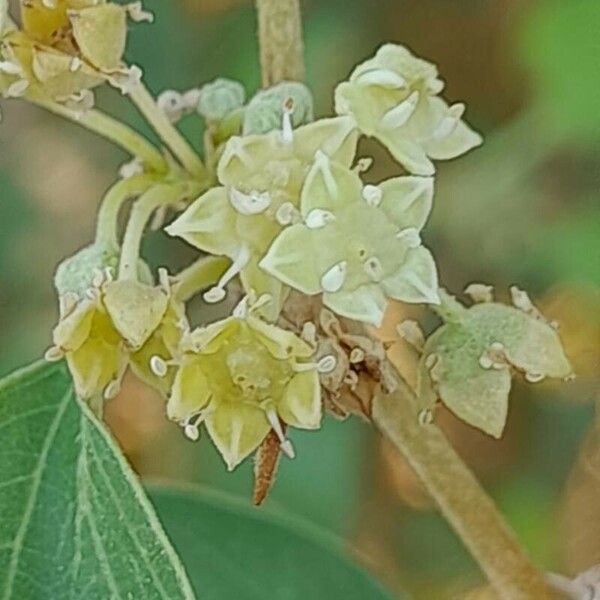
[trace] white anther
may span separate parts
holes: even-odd
[[[309,229],[319,229],[334,221],[335,221],[335,216],[331,211],[316,208],[310,211],[305,218],[304,222]]]
[[[360,85],[368,86],[369,85],[375,85],[391,89],[400,89],[404,88],[408,85],[406,79],[394,71],[387,69],[369,69],[356,77],[355,82]]]
[[[197,441],[200,436],[200,427],[209,414],[209,407],[198,413],[190,416],[184,421],[183,426],[184,433],[186,437],[192,441]]]
[[[65,355],[63,350],[57,346],[53,346],[46,351],[44,355],[44,359],[48,362],[57,362],[63,359]]]
[[[417,248],[421,246],[422,242],[419,231],[413,227],[409,227],[400,231],[396,234],[396,238],[406,243],[409,248]]]
[[[421,426],[426,426],[432,424],[434,419],[433,411],[430,409],[422,409],[417,415],[418,421]]]
[[[366,356],[365,351],[358,347],[354,347],[350,353],[349,357],[350,363],[355,364],[360,363],[364,361]]]
[[[21,65],[16,62],[5,60],[0,60],[0,73],[4,73],[8,75],[21,75],[23,72]]]
[[[81,91],[74,93],[66,99],[65,104],[66,107],[74,111],[84,112],[92,109],[95,104],[95,98],[94,93],[90,90],[81,90]]]
[[[483,369],[488,370],[493,368],[494,364],[494,360],[486,353],[488,352],[484,352],[480,357],[479,360],[479,364]]]
[[[154,22],[154,14],[149,11],[144,9],[141,1],[137,1],[124,6],[129,16],[134,22],[146,22],[150,23]]]
[[[383,268],[380,260],[375,256],[367,258],[363,264],[363,268],[365,272],[369,277],[371,279],[376,282],[380,281],[383,275]]]
[[[117,397],[121,390],[121,384],[120,380],[113,380],[108,384],[104,390],[103,396],[105,400],[111,400]]]
[[[81,69],[82,65],[83,67],[83,62],[79,57],[75,56],[70,60],[69,68],[70,72],[76,72]]]
[[[287,98],[283,105],[283,111],[282,124],[281,139],[284,144],[291,144],[293,141],[293,129],[292,116],[294,107],[294,103],[292,98]]]
[[[542,374],[535,373],[531,373],[527,372],[526,374],[525,372],[525,379],[530,383],[537,383],[543,380],[545,376]]]
[[[15,98],[22,97],[25,93],[29,87],[29,82],[25,79],[21,79],[9,85],[5,92],[5,96],[8,98]]]
[[[123,95],[127,95],[140,84],[143,76],[143,72],[141,68],[135,64],[126,69],[112,74],[108,79],[109,83],[114,87],[120,90]]]
[[[333,293],[339,291],[342,287],[346,279],[347,265],[347,261],[341,261],[332,267],[322,276],[320,281],[322,289],[326,292]]]
[[[440,121],[434,130],[433,135],[433,139],[442,139],[452,134],[455,130],[465,111],[465,103],[457,103],[450,107],[447,113]]]
[[[160,378],[164,378],[167,374],[168,370],[168,366],[165,360],[161,356],[155,355],[150,358],[149,365],[151,370],[156,376]]]
[[[267,409],[266,414],[267,418],[273,430],[276,434],[280,442],[280,448],[291,459],[295,458],[295,452],[293,446],[290,441],[286,438],[278,416],[274,409]]]
[[[119,176],[123,179],[127,179],[132,177],[138,175],[142,174],[144,170],[143,163],[139,158],[135,158],[132,160],[122,164],[119,168]]]
[[[502,353],[505,349],[504,345],[500,342],[493,342],[490,346],[490,351],[494,352],[495,353]]]
[[[315,323],[311,322],[312,321],[307,321],[302,327],[301,338],[312,346],[316,346],[317,342],[317,329]]]
[[[283,226],[286,226],[292,223],[297,212],[296,208],[294,206],[291,202],[285,202],[278,208],[276,212],[275,217],[278,223]]]
[[[315,153],[315,162],[320,170],[324,180],[325,186],[330,196],[336,198],[338,194],[338,187],[332,172],[330,158],[320,150]]]
[[[381,189],[377,186],[368,184],[369,185],[365,185],[362,191],[362,197],[365,202],[371,207],[375,207],[379,206],[381,202],[383,197],[383,193]]]
[[[227,270],[222,276],[217,285],[206,292],[203,296],[204,300],[208,303],[217,303],[224,299],[226,295],[225,287],[232,279],[236,277],[239,273],[248,263],[250,256],[249,250],[245,247],[241,247],[239,254]]]
[[[410,344],[416,349],[420,351],[423,349],[425,342],[425,336],[419,324],[414,320],[408,320],[404,321],[397,326],[396,330],[399,336]]]
[[[184,427],[184,434],[189,440],[194,441],[198,441],[200,436],[200,432],[198,427],[192,424],[186,424]]]
[[[174,90],[165,90],[157,97],[157,107],[168,117],[171,122],[175,123],[181,119],[185,112],[185,106],[182,95],[178,92]]]
[[[317,363],[317,371],[321,374],[327,374],[332,372],[336,368],[337,364],[337,358],[333,355],[326,355],[320,359]]]
[[[267,192],[252,191],[248,194],[234,188],[230,188],[228,196],[231,204],[236,211],[241,214],[246,216],[259,214],[265,211],[271,204],[272,200],[270,194]]]
[[[349,386],[352,391],[355,390],[359,382],[359,378],[356,372],[350,369],[345,375],[343,381],[345,384]]]
[[[393,130],[406,124],[416,109],[419,99],[419,91],[414,91],[403,101],[386,112],[381,119],[379,123],[380,127],[385,130]]]
[[[513,305],[517,308],[527,313],[532,312],[535,308],[526,291],[520,289],[516,286],[512,286],[510,289]]]
[[[353,169],[356,173],[360,174],[364,173],[370,169],[373,163],[373,157],[363,157],[359,159]]]
[[[464,289],[465,294],[469,295],[474,302],[479,303],[488,303],[493,301],[493,286],[477,283],[473,283],[468,286]]]

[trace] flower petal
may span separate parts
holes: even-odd
[[[75,310],[59,321],[53,332],[53,341],[56,346],[66,351],[71,351],[76,350],[83,344],[90,334],[90,332],[96,311],[98,307],[94,301],[84,300],[78,303]]]
[[[172,223],[165,230],[170,235],[180,237],[197,248],[216,255],[224,255],[233,258],[237,256],[240,243],[237,232],[236,225],[237,213],[230,204],[226,188],[222,187],[217,187],[209,190],[194,202]]]
[[[399,129],[383,133],[379,133],[378,137],[382,143],[386,146],[394,158],[411,173],[422,176],[432,176],[435,172],[435,168],[433,164],[420,144],[414,141],[408,136],[403,127]]]
[[[296,374],[286,387],[284,394],[277,406],[277,411],[279,415],[288,425],[303,429],[318,429],[321,423],[322,413],[322,408],[319,377],[316,370]]]
[[[401,229],[413,227],[420,231],[426,222],[432,207],[434,187],[434,181],[432,177],[424,177],[410,176],[390,179],[382,182],[379,186],[383,193],[383,197],[380,206],[393,222]]]
[[[225,400],[217,402],[214,411],[209,414],[206,420],[206,427],[215,445],[225,461],[230,471],[232,470],[258,447],[270,430],[270,425],[263,410],[254,406],[237,402],[229,402]]]
[[[365,322],[377,326],[381,325],[387,303],[387,299],[381,288],[378,284],[372,284],[370,285],[363,285],[354,290],[348,291],[342,288],[340,291],[333,293],[324,293],[323,298],[324,304],[338,314],[345,317]]]
[[[294,131],[294,152],[303,162],[311,164],[318,150],[322,152],[333,160],[349,167],[354,160],[358,138],[358,132],[354,119],[346,116],[320,119],[312,123],[300,127]]]
[[[273,357],[282,360],[293,358],[310,358],[314,353],[313,348],[303,340],[290,331],[284,330],[274,325],[270,324],[250,315],[247,319],[248,325],[259,338],[262,343]]]
[[[201,360],[196,357],[186,357],[183,364],[177,371],[174,381],[171,395],[167,405],[167,416],[172,420],[181,423],[191,416],[205,408],[209,401],[211,396],[208,380],[201,367]]]
[[[385,279],[382,283],[383,288],[390,297],[405,302],[439,304],[437,269],[432,255],[428,249],[421,247],[408,249],[403,265],[395,274]]]

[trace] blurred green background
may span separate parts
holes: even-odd
[[[384,41],[397,41],[439,64],[449,100],[467,102],[467,120],[485,135],[484,147],[454,162],[439,165],[435,208],[425,237],[439,260],[443,284],[457,293],[473,280],[494,284],[503,300],[511,283],[527,289],[549,317],[559,320],[566,347],[580,377],[570,385],[515,385],[506,437],[497,443],[442,413],[438,420],[492,493],[532,555],[545,568],[574,573],[600,562],[600,434],[594,425],[600,355],[600,1],[589,0],[305,0],[304,5],[308,80],[315,93],[319,116],[331,113],[333,87]],[[0,375],[42,355],[57,313],[51,275],[60,260],[91,240],[97,204],[126,156],[105,141],[28,105],[3,101],[3,122],[0,127]],[[393,589],[408,589],[416,598],[457,599],[483,580],[457,539],[433,509],[407,466],[356,419],[341,423],[329,418],[319,434],[293,432],[298,458],[284,462],[266,509],[281,508],[301,515],[343,537],[364,563]],[[188,89],[221,75],[243,81],[251,92],[259,86],[255,15],[247,0],[147,0],[145,4],[157,14],[156,24],[132,27],[127,58],[143,67],[151,90]],[[187,444],[177,428],[165,422],[161,400],[131,378],[120,397],[110,405],[107,418],[138,472],[149,479],[193,481],[251,497],[251,463],[229,475],[208,440]],[[154,232],[144,247],[151,263],[181,267],[193,257],[193,251]],[[100,106],[150,134],[135,111],[115,92],[103,89],[97,96]],[[361,152],[376,157],[378,166],[369,175],[378,180],[398,172],[384,151],[367,142]],[[392,353],[409,379],[414,375],[414,354],[399,344]],[[181,126],[195,144],[202,138],[200,121],[189,116]],[[416,311],[394,306],[384,327],[391,336],[394,323]],[[191,313],[197,322],[208,318],[198,302]],[[436,324],[423,314],[427,327]]]

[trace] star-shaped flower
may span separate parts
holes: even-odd
[[[437,272],[431,253],[422,246],[419,234],[431,210],[433,191],[433,179],[420,177],[401,177],[388,180],[377,186],[363,185],[357,173],[331,160],[322,153],[318,153],[314,164],[306,179],[301,198],[301,213],[304,221],[288,227],[275,240],[260,267],[293,288],[310,295],[322,293],[324,304],[340,315],[376,325],[380,325],[389,298],[412,302],[437,303]]]
[[[288,115],[282,130],[263,134],[231,138],[226,145],[218,166],[218,178],[221,185],[208,191],[192,204],[167,230],[168,234],[180,236],[195,247],[212,254],[228,256],[234,263],[217,286],[204,297],[210,301],[219,301],[224,297],[226,284],[239,273],[245,289],[259,296],[266,294],[271,296],[268,317],[274,319],[279,312],[284,295],[282,283],[260,270],[258,263],[284,225],[289,223],[299,203],[301,189],[316,152],[320,151],[347,166],[351,164],[356,151],[357,133],[353,120],[347,116],[320,120],[293,130]]]
[[[167,409],[169,417],[183,426],[187,436],[193,440],[198,439],[200,426],[204,423],[214,443],[231,470],[256,449],[272,429],[278,434],[283,450],[293,457],[293,447],[285,437],[283,424],[304,429],[317,429],[321,424],[321,400],[317,365],[309,361],[314,351],[310,346],[292,333],[266,323],[252,315],[231,317],[189,334],[182,342],[182,355]]]
[[[367,135],[375,137],[387,147],[398,162],[402,164],[409,172],[420,175],[432,175],[436,169],[430,159],[439,160],[454,158],[481,144],[481,137],[462,120],[465,109],[463,102],[449,106],[439,95],[444,86],[435,65],[416,57],[405,47],[393,44],[386,44],[380,48],[374,57],[357,66],[351,75],[349,80],[338,85],[335,95],[337,113],[351,115],[356,119],[359,129]]]

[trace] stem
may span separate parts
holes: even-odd
[[[300,81],[304,79],[305,73],[303,51],[301,16],[299,0],[256,0],[256,6],[258,14],[258,31],[260,46],[260,55],[263,87],[267,88],[283,81]]]
[[[39,97],[28,95],[27,100],[55,114],[78,124],[111,141],[122,148],[133,156],[139,158],[149,170],[160,172],[166,172],[166,161],[159,151],[147,140],[141,135],[123,123],[95,109],[82,112],[71,110],[61,104]]]
[[[118,216],[124,202],[130,198],[144,193],[154,181],[152,177],[145,175],[141,175],[118,181],[112,186],[105,195],[100,208],[97,219],[96,232],[96,243],[118,247],[118,238],[117,234],[118,220]]]
[[[405,381],[399,381],[399,388],[395,393],[388,395],[380,393],[374,397],[372,412],[373,422],[406,458],[438,505],[442,514],[454,529],[487,576],[499,598],[506,600],[542,600],[549,597],[547,588],[541,575],[530,561],[491,500],[474,476],[458,455],[439,428],[432,424],[422,425],[418,423],[416,397]]]
[[[227,269],[232,262],[228,259],[223,257],[213,256],[209,256],[200,258],[178,274],[176,277],[175,294],[178,300],[185,302],[199,292],[212,286],[216,283]]]
[[[156,103],[154,99],[142,82],[134,85],[129,94],[130,98],[164,142],[190,174],[199,178],[206,178],[206,170],[201,160],[191,146]]]
[[[140,249],[143,233],[150,218],[157,208],[175,203],[188,193],[189,188],[188,184],[158,184],[145,192],[133,206],[124,236],[119,269],[119,280],[137,280]]]
[[[375,424],[404,455],[438,505],[442,513],[461,538],[488,577],[499,597],[504,600],[542,600],[548,597],[548,590],[540,573],[535,569],[491,500],[440,430],[434,425],[420,426],[416,398],[409,386],[398,376],[398,390],[392,395],[377,394],[373,400],[372,417]],[[298,0],[256,0],[258,13],[263,85],[267,87],[286,79],[302,79],[304,74],[300,9]],[[454,305],[447,301],[448,306],[453,313]]]

